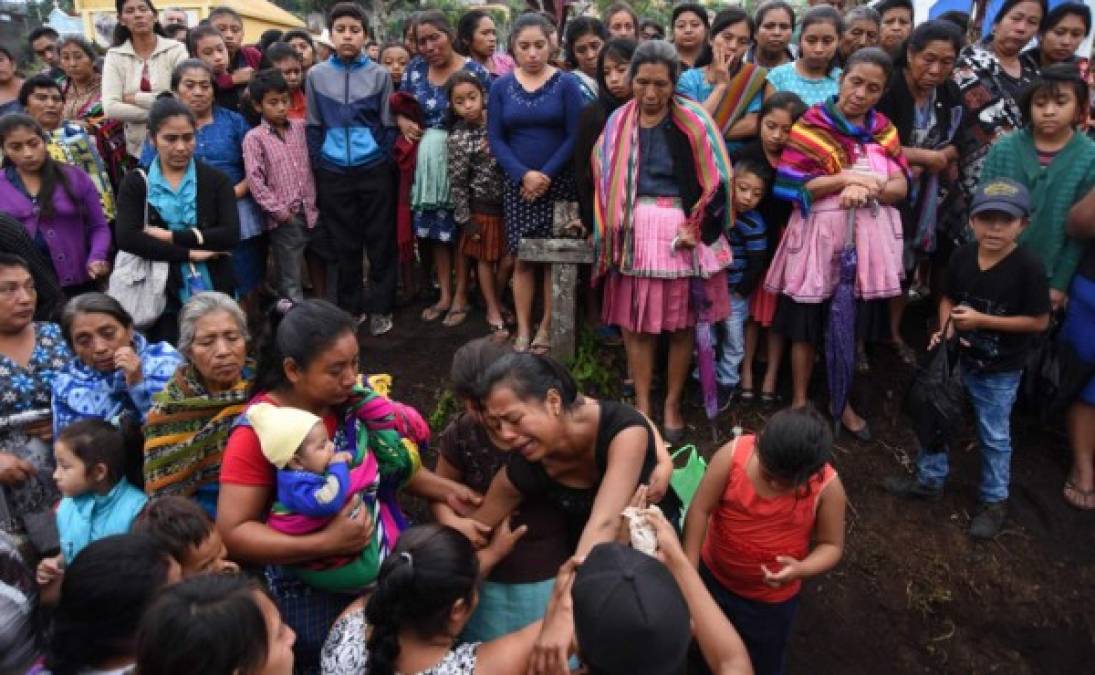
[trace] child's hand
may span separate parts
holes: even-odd
[[[458,514],[466,516],[476,510],[482,502],[482,496],[465,486],[461,485],[453,489],[446,498],[446,504]]]
[[[511,517],[507,517],[495,530],[488,547],[495,560],[501,560],[511,553],[517,541],[527,533],[528,529],[528,525],[521,525],[515,530],[511,528]]]
[[[334,454],[331,458],[327,465],[329,465],[341,462],[346,463],[351,463],[353,460],[353,456],[349,452],[341,451]]]
[[[679,563],[687,563],[688,561],[676,532],[661,510],[657,508],[649,508],[643,511],[647,521],[654,529],[657,542],[657,558],[668,566]]]
[[[466,537],[473,545],[476,549],[480,549],[484,548],[491,543],[490,537],[492,533],[492,528],[473,519],[458,516],[440,519],[441,524],[448,526],[458,531]]]
[[[965,331],[970,331],[978,329],[983,323],[985,315],[966,305],[959,305],[952,309],[951,316],[954,325],[958,330]]]
[[[802,578],[801,561],[788,556],[776,556],[776,562],[784,566],[774,574],[766,565],[760,565],[764,576],[764,583],[773,588],[779,588],[795,580]]]
[[[37,583],[41,586],[46,586],[63,576],[64,572],[63,557],[60,555],[49,558],[43,558],[39,563],[36,572],[36,577]]]
[[[563,564],[556,578],[553,594],[546,611],[540,635],[534,644],[528,671],[529,675],[564,675],[570,672],[567,663],[574,639],[574,624],[572,590],[577,567],[582,561],[576,558],[572,558]]]

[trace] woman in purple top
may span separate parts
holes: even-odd
[[[515,257],[521,238],[542,238],[551,236],[555,207],[560,202],[577,202],[571,165],[580,114],[586,102],[581,85],[577,78],[550,65],[551,47],[548,22],[540,15],[526,14],[516,20],[511,33],[511,43],[519,67],[515,71],[496,80],[491,89],[488,108],[488,137],[491,149],[506,175],[503,206],[506,229],[506,248],[508,256]],[[535,339],[531,339],[531,317],[535,289],[537,265],[518,261],[515,266],[514,291],[518,325],[515,347],[519,352],[531,348],[538,353],[546,353],[550,348],[548,335],[551,313],[550,273],[544,269],[544,317]]]
[[[111,269],[108,259],[111,242],[111,234],[100,203],[98,190],[88,175],[77,167],[59,164],[50,157],[47,148],[47,137],[41,126],[27,115],[9,114],[0,119],[0,144],[3,150],[3,170],[0,174],[0,203],[3,209],[20,222],[42,253],[50,259],[65,294],[70,297],[94,288],[95,281],[106,277]]]

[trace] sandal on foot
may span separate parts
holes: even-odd
[[[782,402],[781,396],[775,392],[766,392],[762,391],[760,394],[760,402],[764,405],[775,405]]]
[[[542,330],[537,332],[536,336],[531,343],[530,348],[530,352],[539,356],[550,355],[551,347],[550,337]]]
[[[446,327],[455,327],[461,325],[466,319],[469,310],[467,306],[462,308],[450,308],[446,314],[442,324]]]
[[[530,347],[530,338],[526,336],[523,337],[519,336],[514,341],[513,348],[515,352],[522,353],[528,352]]]
[[[738,395],[740,400],[744,402],[751,402],[756,398],[756,394],[753,388],[742,387],[739,391]]]
[[[421,312],[421,319],[426,322],[431,322],[436,320],[450,311],[450,307],[440,307],[436,305],[431,305]]]
[[[490,331],[490,335],[494,338],[500,340],[505,340],[510,336],[510,332],[504,322],[500,321],[497,323],[493,323],[487,320],[487,324]]]
[[[1081,511],[1090,511],[1095,510],[1095,490],[1085,490],[1078,488],[1072,480],[1066,480],[1063,490],[1063,497],[1070,506]]]

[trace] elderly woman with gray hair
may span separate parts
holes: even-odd
[[[180,311],[178,347],[185,359],[155,401],[145,424],[144,468],[145,490],[150,495],[180,495],[194,497],[211,516],[215,518],[221,457],[236,417],[244,409],[253,376],[253,367],[247,358],[248,332],[245,314],[232,298],[220,292],[204,292],[192,296]]]
[[[685,432],[679,403],[692,357],[693,328],[702,311],[709,322],[727,318],[730,309],[725,269],[731,262],[724,234],[734,223],[727,203],[730,169],[722,133],[703,105],[687,97],[674,95],[680,68],[675,48],[664,40],[642,42],[629,64],[634,97],[610,116],[592,156],[595,192],[599,207],[595,213],[596,274],[606,276],[602,321],[622,328],[629,369],[635,381],[636,407],[649,417],[651,381],[658,334],[669,336],[669,368],[663,421],[665,439],[676,444]],[[702,284],[706,312],[694,299],[693,282]]]
[[[861,49],[878,46],[880,38],[881,26],[881,16],[877,10],[867,5],[859,5],[848,10],[844,15],[844,29],[838,49],[839,65],[843,68],[852,54]]]

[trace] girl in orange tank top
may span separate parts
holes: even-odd
[[[827,423],[813,410],[785,410],[773,416],[760,436],[746,435],[717,450],[687,512],[683,548],[691,561],[698,566],[708,588],[742,636],[758,674],[783,672],[784,653],[803,580],[827,571],[837,564],[843,553],[846,494],[834,469],[829,464],[833,439]]]

